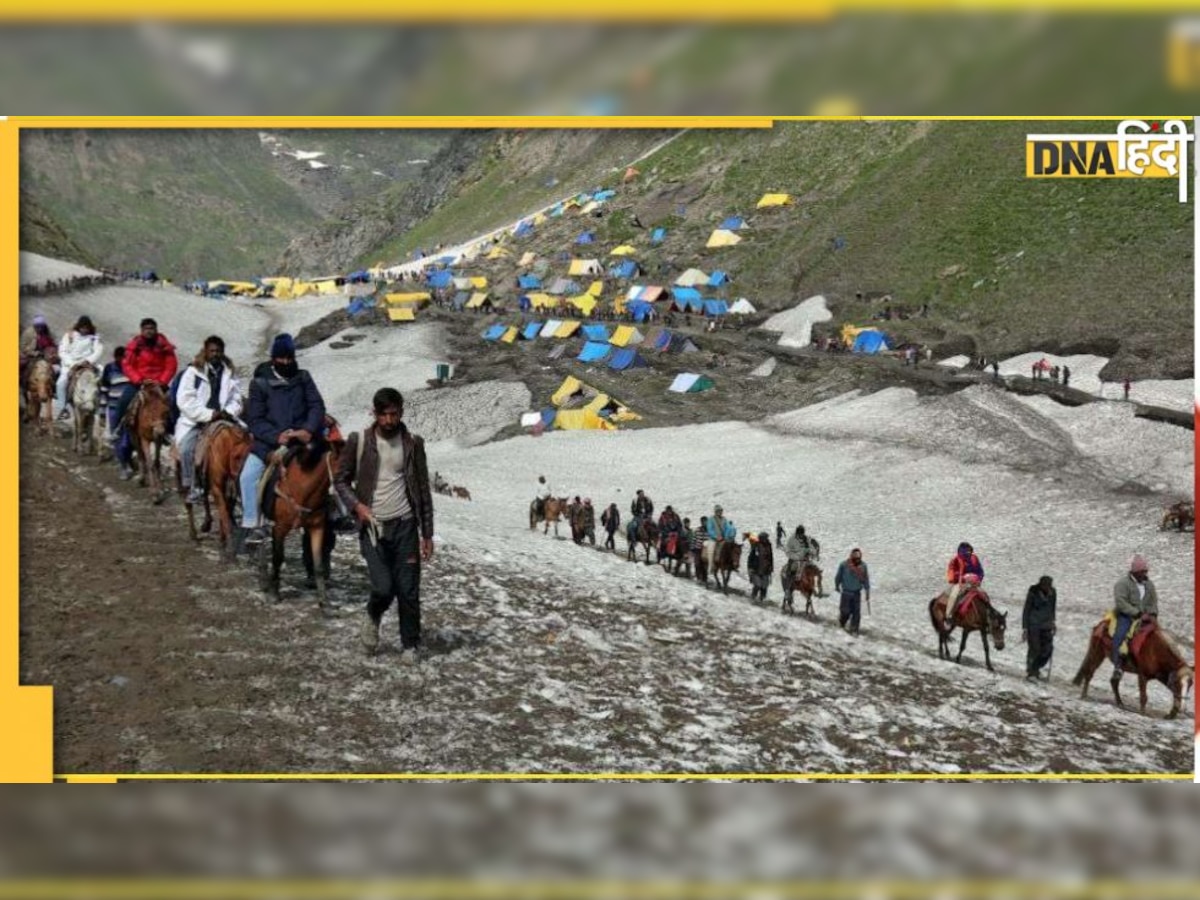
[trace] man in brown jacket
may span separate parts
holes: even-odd
[[[421,560],[429,560],[433,553],[433,508],[423,439],[409,433],[403,422],[403,396],[393,388],[381,388],[373,397],[375,424],[361,432],[351,434],[341,455],[334,486],[345,508],[353,511],[360,527],[360,548],[367,565],[371,591],[361,640],[372,656],[378,647],[380,621],[393,602],[397,601],[403,664],[417,663],[421,637],[419,588]]]

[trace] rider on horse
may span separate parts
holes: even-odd
[[[544,518],[546,501],[553,496],[551,489],[544,475],[539,475],[538,480],[538,486],[535,499],[536,507],[536,514],[538,519]]]
[[[307,444],[320,439],[325,420],[325,407],[322,397],[308,372],[299,368],[295,358],[295,345],[291,336],[285,333],[277,336],[272,343],[270,375],[252,379],[246,415],[247,424],[254,437],[254,443],[244,465],[239,479],[243,512],[242,521],[246,546],[261,543],[266,537],[265,529],[259,525],[258,482],[266,468],[268,457],[276,450],[295,442]]]
[[[40,358],[46,359],[54,367],[56,372],[59,362],[58,343],[53,336],[44,316],[38,315],[34,317],[32,325],[23,332],[20,339],[20,387],[24,389],[29,364],[35,359]]]
[[[158,384],[165,389],[179,368],[174,345],[163,335],[159,334],[155,320],[151,318],[141,320],[139,334],[127,343],[121,365],[129,381],[116,401],[115,418],[119,428],[124,428],[123,420],[131,404],[144,384]]]
[[[945,613],[945,624],[947,628],[953,627],[955,608],[964,584],[980,585],[984,577],[984,572],[981,562],[969,543],[963,542],[959,546],[955,555],[947,565],[946,581],[950,584]],[[965,576],[974,574],[975,578],[968,582]]]
[[[61,365],[56,387],[56,398],[60,409],[59,418],[64,419],[68,417],[68,384],[72,371],[77,367],[86,364],[97,368],[103,356],[103,345],[90,318],[86,316],[81,316],[73,329],[66,332],[61,340],[58,351]]]
[[[804,525],[798,525],[792,537],[788,539],[785,550],[788,561],[785,567],[785,591],[787,602],[791,602],[794,580],[802,574],[806,565],[813,565],[816,569],[817,597],[827,597],[823,589],[823,573],[817,565],[820,553],[820,545],[817,539],[807,536]]]
[[[652,519],[654,508],[652,500],[646,495],[642,489],[638,489],[635,498],[631,504],[631,515],[635,520],[648,519]]]
[[[668,554],[668,539],[671,535],[675,535],[676,545],[676,551],[678,551],[678,537],[682,529],[682,524],[680,518],[671,505],[667,505],[659,518],[659,539],[658,556],[660,560]]]
[[[1114,612],[1116,616],[1116,625],[1112,640],[1111,658],[1114,665],[1113,680],[1120,680],[1122,672],[1122,665],[1120,648],[1135,622],[1146,625],[1157,621],[1158,611],[1157,591],[1148,576],[1148,562],[1139,554],[1133,557],[1128,574],[1120,579],[1114,587]]]
[[[180,413],[174,432],[174,441],[180,460],[180,479],[182,487],[189,490],[188,503],[203,502],[203,493],[199,487],[193,486],[194,466],[194,452],[201,430],[206,424],[217,421],[236,421],[241,414],[243,404],[239,380],[235,374],[233,364],[225,354],[225,344],[221,337],[214,335],[207,338],[202,349],[182,376],[177,400]]]

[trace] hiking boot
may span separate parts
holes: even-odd
[[[127,481],[134,477],[134,470],[127,464],[121,462],[119,476],[120,480]]]
[[[417,666],[421,661],[421,652],[419,647],[404,647],[401,651],[399,661],[401,665],[408,666]]]
[[[242,543],[246,547],[250,547],[260,545],[265,541],[267,536],[265,527],[261,526],[252,527],[248,528],[243,526],[244,535]]]
[[[61,410],[57,417],[58,421],[67,421],[70,417],[71,414],[69,408],[65,408]]]
[[[368,654],[372,656],[376,653],[379,642],[379,637],[380,623],[367,614],[363,623],[361,634],[361,641]]]
[[[198,504],[203,503],[205,497],[205,493],[201,488],[193,486],[189,491],[187,495],[187,504]]]

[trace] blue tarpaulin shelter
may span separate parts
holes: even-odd
[[[672,297],[677,301],[697,301],[701,299],[701,294],[697,289],[690,287],[681,287],[677,286],[671,288]]]
[[[635,321],[641,322],[645,320],[653,310],[652,304],[638,301],[629,304],[627,308],[629,313],[632,315]]]
[[[872,354],[891,349],[891,341],[885,333],[875,330],[863,330],[857,335],[852,347],[853,352]]]
[[[612,348],[611,345],[605,342],[598,342],[588,341],[584,346],[577,359],[583,362],[594,362],[602,360],[606,357]]]
[[[595,239],[593,232],[582,232],[576,239],[575,243],[580,244],[587,244],[594,243]]]
[[[660,243],[665,239],[666,233],[666,228],[654,228],[651,234],[651,243]]]
[[[534,227],[530,221],[526,220],[519,223],[513,233],[515,237],[522,237],[532,232]]]
[[[542,287],[542,283],[540,277],[530,274],[527,274],[518,276],[518,284],[521,289],[538,289]]]
[[[635,274],[637,270],[637,264],[631,260],[626,260],[610,268],[610,274],[612,277],[625,279],[632,278]]]
[[[744,220],[738,216],[732,216],[727,218],[718,226],[718,230],[736,230],[740,228],[744,225]]]
[[[427,277],[428,284],[432,287],[437,288],[443,288],[451,286],[453,282],[453,276],[451,270],[438,270],[440,271],[431,272]]]
[[[521,335],[523,339],[529,340],[533,340],[537,338],[544,324],[540,322],[530,322],[525,327]]]
[[[645,359],[640,356],[634,348],[623,348],[616,351],[608,363],[609,367],[615,370],[625,370],[631,368],[637,368],[648,367]]]
[[[483,339],[490,341],[496,341],[507,332],[507,326],[500,324],[495,324],[483,333]]]
[[[704,301],[704,313],[709,316],[724,315],[728,313],[728,305],[726,301],[708,299]]]
[[[718,270],[712,273],[708,282],[708,286],[716,287],[721,286],[729,282],[729,277],[726,272]]]
[[[587,340],[592,341],[608,342],[610,335],[606,326],[599,324],[591,324],[582,326],[582,330]]]

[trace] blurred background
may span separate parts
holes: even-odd
[[[585,24],[407,25],[394,23],[225,25],[151,21],[108,25],[0,24],[0,108],[9,114],[591,115],[714,114],[1026,115],[1181,114],[1200,96],[1200,16],[1139,14],[1018,13],[842,13],[818,22],[765,25],[589,25]]]

